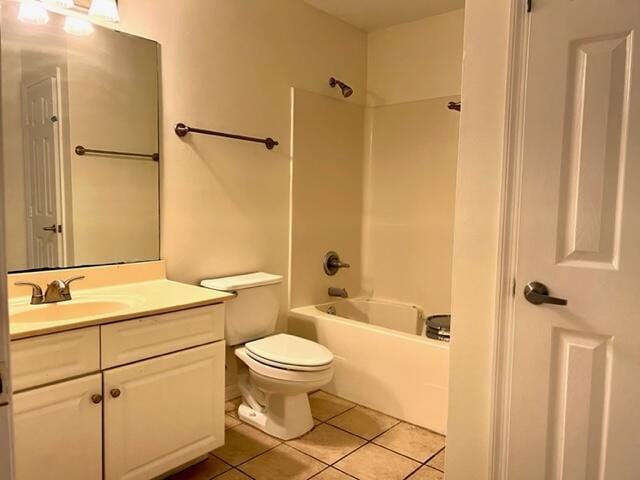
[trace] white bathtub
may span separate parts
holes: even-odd
[[[406,421],[444,434],[446,428],[449,358],[449,344],[429,339],[423,335],[422,312],[415,306],[372,299],[349,299],[321,305],[296,308],[290,311],[289,331],[293,334],[319,342],[331,350],[335,357],[335,373],[333,381],[324,389],[337,395]]]

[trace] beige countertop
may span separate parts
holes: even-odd
[[[53,304],[37,305],[30,305],[30,296],[13,297],[9,302],[10,324],[10,335],[12,340],[108,323],[214,304],[233,298],[235,294],[217,291],[163,279],[95,288],[72,290],[72,300]]]

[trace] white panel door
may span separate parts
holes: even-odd
[[[37,480],[50,479],[79,480],[100,480],[102,476],[102,396],[101,374],[90,376],[28,391],[13,395],[16,480]]]
[[[528,69],[522,203],[519,232],[513,368],[507,478],[522,480],[640,479],[640,220],[640,52],[637,44],[640,25],[640,2],[636,0],[535,0],[532,16]],[[568,305],[533,304],[524,299],[523,287],[534,280],[547,285],[551,295],[568,299]]]
[[[29,268],[40,268],[57,267],[62,265],[62,239],[60,201],[60,148],[57,128],[59,116],[57,97],[57,79],[52,76],[25,88],[25,145],[27,208],[29,230],[28,241]]]
[[[225,341],[215,343],[117,368],[104,372],[105,479],[110,480],[144,480],[153,478],[202,455],[224,444],[224,383]]]

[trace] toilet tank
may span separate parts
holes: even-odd
[[[226,301],[225,314],[225,339],[229,347],[274,334],[279,311],[279,289],[284,277],[262,272],[253,273],[202,280],[201,286],[215,290],[236,293],[236,298]]]

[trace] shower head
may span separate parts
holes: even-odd
[[[347,98],[351,96],[353,94],[353,90],[350,86],[343,82],[334,78],[335,77],[331,77],[329,81],[329,85],[333,88],[337,86],[341,89],[343,97]]]

